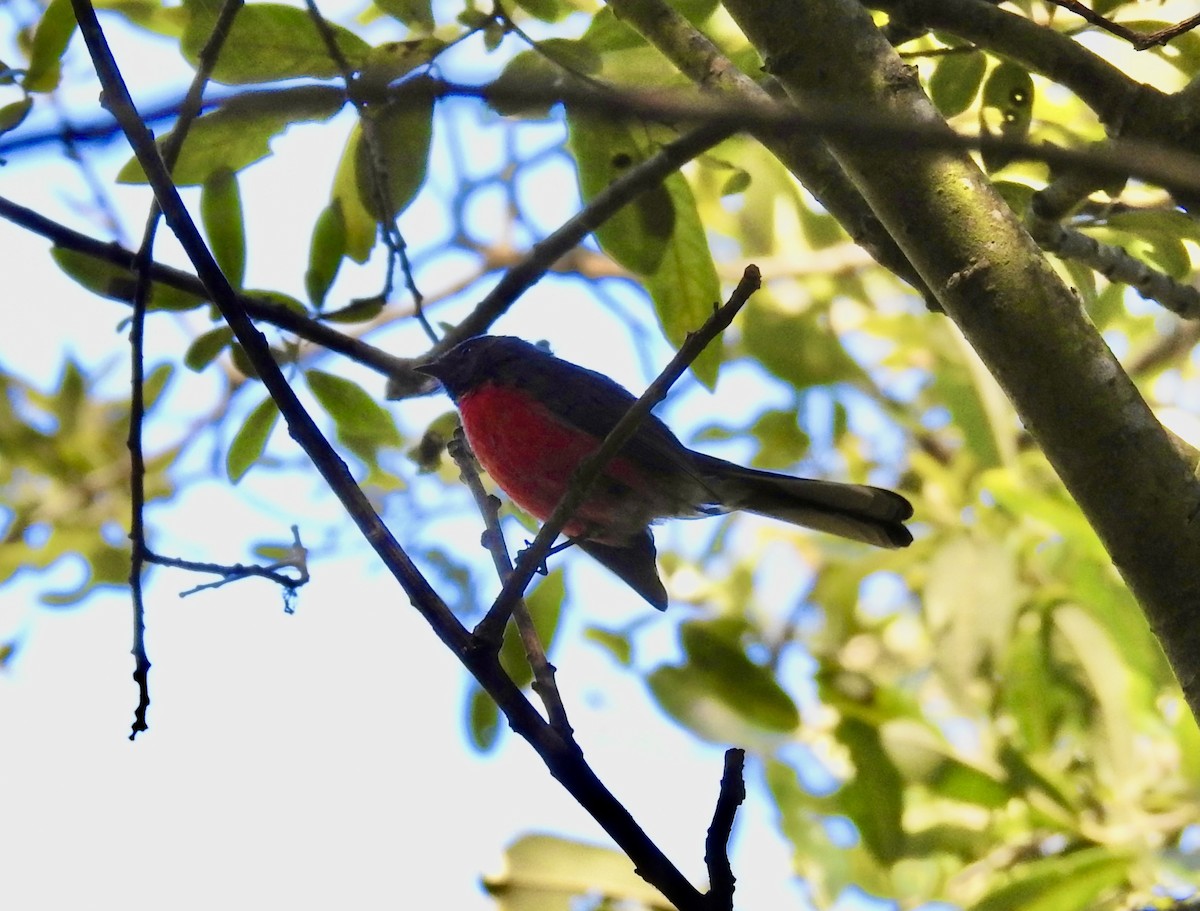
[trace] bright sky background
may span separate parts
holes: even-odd
[[[495,907],[478,886],[481,873],[499,873],[503,846],[524,831],[550,831],[604,844],[604,834],[552,779],[524,743],[508,735],[494,756],[475,755],[462,738],[465,675],[380,569],[313,471],[254,472],[235,490],[209,472],[214,440],[194,446],[179,475],[190,479],[182,497],[149,513],[154,546],[169,555],[233,563],[249,559],[252,542],[284,539],[295,522],[313,551],[312,578],[291,617],[283,612],[279,593],[265,582],[249,581],[182,599],[176,596],[202,579],[156,569],[147,590],[148,647],[152,662],[150,730],[132,744],[127,739],[134,703],[128,594],[109,591],[67,611],[40,607],[38,592],[72,584],[80,568],[64,564],[50,577],[26,575],[0,590],[0,639],[20,635],[20,651],[0,679],[0,727],[7,735],[0,766],[5,805],[0,833],[0,891],[8,908],[346,908],[438,907],[468,910]],[[642,685],[579,635],[585,621],[618,627],[646,616],[646,605],[586,561],[566,560],[577,581],[586,572],[590,603],[571,603],[556,659],[563,694],[580,741],[597,772],[684,871],[703,881],[703,840],[721,775],[722,750],[699,744],[652,708]],[[0,221],[8,334],[0,366],[52,388],[64,349],[91,367],[111,365],[105,387],[115,398],[127,388],[122,306],[93,298],[58,274],[44,241]],[[277,157],[254,167],[242,182],[251,243],[248,284],[301,293],[309,226],[326,196],[344,132],[301,127],[276,143]],[[638,365],[618,320],[585,306],[569,282],[545,280],[497,330],[551,340],[559,354],[605,370],[638,390],[668,356],[663,344],[651,344],[652,365]],[[751,797],[740,817],[734,850],[740,908],[798,907],[802,900],[769,808],[753,786],[761,769],[750,764]],[[0,172],[0,194],[81,229],[96,232],[79,174],[50,148],[13,158]],[[182,432],[173,416],[212,404],[214,386],[193,375],[179,375],[146,429],[151,450]],[[403,543],[441,535],[446,546],[474,556],[479,528],[469,514],[432,525],[427,516],[394,508],[385,516]],[[772,393],[734,369],[715,398],[691,389],[679,397],[684,422],[721,414],[740,421],[750,388],[756,402]],[[576,206],[573,175],[559,160],[521,191],[550,228]],[[180,324],[162,315],[151,319],[148,362],[179,358],[204,321],[196,315]],[[407,211],[400,225],[417,248],[445,229],[440,199],[428,199]],[[673,613],[639,637],[644,667],[671,655]],[[139,188],[112,191],[132,236],[140,234],[148,195]],[[406,427],[418,427],[448,406],[443,398],[393,406]],[[503,202],[498,193],[481,193],[470,209],[472,225],[491,231]],[[485,173],[502,151],[496,131],[471,141],[472,166]],[[122,144],[89,151],[106,184],[127,155]],[[461,275],[462,263],[432,264],[421,277],[430,292]],[[159,61],[140,44],[133,82],[174,62],[168,49]],[[337,300],[377,289],[377,270],[336,286]],[[401,355],[422,350],[419,336],[397,331],[381,342]],[[609,289],[631,310],[646,307],[632,288]],[[77,112],[94,112],[93,91],[67,96]],[[297,451],[277,430],[271,453],[295,460]],[[552,146],[556,132],[549,128],[526,140],[532,150]],[[68,66],[77,73],[87,64],[77,37]],[[138,97],[159,100],[172,92],[162,75],[155,91]],[[382,396],[382,380],[357,372],[368,389]],[[118,60],[130,65],[132,44],[117,40]],[[163,230],[159,258],[178,261]],[[473,301],[434,314],[452,320]],[[261,393],[253,390],[237,407],[248,411]],[[440,509],[420,496],[410,505]]]

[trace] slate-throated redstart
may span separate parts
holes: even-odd
[[[650,414],[611,461],[562,532],[628,584],[657,609],[666,609],[667,596],[656,569],[656,552],[649,525],[660,518],[716,515],[740,509],[889,549],[909,545],[913,538],[902,523],[914,513],[908,500],[892,491],[868,486],[792,477],[749,468],[689,450],[662,421]],[[467,340],[418,370],[437,378],[458,408],[467,440],[480,464],[500,487],[524,510],[543,521],[552,513],[582,459],[594,451],[636,399],[609,377],[560,359],[515,337],[481,336]]]

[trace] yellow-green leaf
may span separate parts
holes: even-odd
[[[30,63],[23,81],[24,88],[30,92],[49,92],[57,88],[61,77],[60,61],[76,28],[76,20],[70,0],[51,0],[36,27],[30,53]]]
[[[222,325],[206,332],[196,338],[189,347],[184,358],[185,366],[194,371],[199,371],[210,364],[231,342],[233,338],[233,331],[227,326]]]
[[[346,252],[346,227],[340,202],[335,200],[322,210],[314,225],[310,247],[309,263],[305,275],[305,288],[310,301],[319,311],[323,305],[329,289],[338,274],[341,262]]]
[[[339,436],[344,439],[368,440],[380,444],[398,445],[401,441],[392,416],[356,383],[345,378],[314,369],[305,372],[305,378],[316,399],[335,422]]]
[[[262,83],[300,77],[331,78],[342,75],[306,10],[272,3],[253,3],[243,7],[236,16],[211,75],[212,81],[228,84]],[[219,11],[219,4],[193,1],[186,5],[190,15],[181,43],[184,57],[194,65],[198,63],[200,52],[210,36]],[[369,45],[355,34],[333,23],[328,23],[338,47],[352,70],[358,70],[365,61],[370,49]]]
[[[223,168],[212,172],[204,182],[201,193],[201,217],[213,256],[233,288],[241,288],[244,280],[246,249],[241,197],[237,177],[233,171]]]
[[[371,115],[364,125],[364,136],[370,136],[370,142],[360,139],[357,145],[355,162],[356,182],[360,200],[369,213],[374,213],[380,221],[391,221],[408,206],[425,181],[432,134],[433,99],[428,98],[387,104]]]
[[[263,454],[270,435],[279,417],[280,413],[273,399],[267,397],[252,410],[232,441],[226,459],[226,469],[230,481],[236,484]]]
[[[53,248],[51,255],[64,273],[84,287],[101,296],[128,303],[132,301],[136,284],[134,273],[130,270],[84,253],[63,248]],[[152,310],[167,310],[176,311],[193,309],[205,302],[203,298],[154,281],[147,306]]]
[[[270,155],[270,140],[296,122],[328,120],[344,103],[337,92],[318,87],[307,91],[290,90],[279,96],[268,93],[232,98],[215,111],[200,117],[192,124],[172,173],[177,185],[200,185],[216,172],[223,170],[238,171]],[[145,183],[146,177],[136,158],[131,158],[118,173],[117,180],[124,183]]]
[[[362,142],[362,124],[356,123],[350,133],[335,175],[330,204],[337,204],[343,219],[345,254],[357,263],[365,262],[376,241],[378,230],[378,222],[364,202],[359,190],[359,147]]]
[[[987,66],[986,56],[982,52],[964,49],[962,52],[948,53],[940,58],[930,79],[929,87],[931,99],[945,117],[952,117],[968,109],[977,95]]]

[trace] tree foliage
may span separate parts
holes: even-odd
[[[430,391],[411,366],[523,305],[519,295],[547,272],[577,278],[592,307],[620,312],[633,332],[680,346],[752,261],[765,279],[731,330],[691,365],[694,380],[710,388],[741,367],[754,371],[759,398],[691,429],[696,446],[748,443],[753,465],[897,486],[916,504],[917,542],[902,552],[873,552],[833,539],[731,517],[660,555],[674,607],[666,618],[606,628],[581,589],[571,599],[589,617],[588,640],[641,680],[666,717],[704,741],[747,748],[815,905],[828,908],[852,885],[910,906],[937,899],[988,911],[1116,907],[1193,890],[1200,751],[1195,570],[1200,534],[1187,413],[1196,394],[1196,200],[1200,198],[1200,35],[1181,22],[1188,5],[1109,0],[1092,4],[942,0],[805,3],[699,0],[522,0],[495,4],[378,0],[325,19],[311,4],[102,1],[103,24],[168,41],[197,72],[198,110],[181,99],[157,145],[166,152],[237,304],[269,334],[270,350],[377,503],[414,484],[453,500],[459,472],[444,453],[453,418],[416,426],[382,404],[361,367],[387,378],[394,399]],[[73,604],[99,585],[126,585],[131,555],[122,533],[137,502],[167,501],[181,483],[172,466],[188,446],[212,446],[230,482],[278,469],[279,414],[296,427],[251,344],[220,317],[227,304],[200,268],[142,264],[91,223],[78,232],[21,208],[15,187],[0,216],[51,240],[53,262],[83,288],[155,320],[184,317],[192,343],[148,375],[132,406],[138,426],[165,385],[219,378],[222,406],[190,421],[221,429],[148,452],[137,498],[129,495],[131,403],[96,390],[99,377],[67,358],[53,390],[0,372],[0,501],[4,506],[0,582],[76,553],[91,567],[85,584],[43,598]],[[345,134],[341,157],[295,179],[330,187],[313,219],[307,263],[275,271],[275,287],[245,287],[250,264],[269,241],[242,197],[279,135],[299,128]],[[17,156],[38,141],[27,119],[80,79],[75,0],[51,0],[0,62],[0,155]],[[655,907],[659,901],[597,849],[530,838],[511,847],[509,872],[487,884],[502,906],[566,907],[584,891]],[[426,547],[399,536],[461,619],[478,620],[498,585],[467,540]],[[512,626],[493,666],[479,658],[465,714],[475,749],[498,749],[503,724],[492,680],[527,688],[535,676]],[[556,568],[527,598],[532,628],[552,647],[568,585]],[[566,211],[538,192],[548,162],[569,162],[580,188],[576,211],[547,226],[544,213]],[[646,623],[672,623],[678,655],[660,664],[642,657]],[[385,352],[380,332],[416,322],[432,339],[403,358]],[[470,207],[496,187],[506,203],[500,227],[477,225]],[[472,130],[503,135],[504,161],[472,162]],[[615,303],[613,284],[633,280],[642,291],[634,313]],[[421,295],[444,263],[458,264],[454,289]],[[107,181],[146,183],[145,159],[132,158]],[[406,214],[418,205],[440,209],[444,232]],[[437,624],[437,596],[404,579]],[[681,907],[684,903],[635,855],[640,871]],[[535,721],[508,720],[537,743]],[[505,522],[530,523],[506,505]],[[547,336],[571,326],[565,311]]]

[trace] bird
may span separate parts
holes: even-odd
[[[914,515],[910,501],[896,492],[872,486],[804,478],[746,467],[687,448],[659,417],[650,414],[608,464],[562,531],[569,541],[598,561],[657,609],[666,610],[669,598],[659,575],[651,525],[665,518],[698,518],[741,510],[884,548],[904,548],[914,539],[903,523]],[[480,335],[468,339],[415,369],[438,380],[458,410],[465,437],[480,465],[513,502],[540,521],[545,521],[557,506],[581,461],[597,448],[637,398],[608,376],[557,357],[542,348],[513,336]]]

